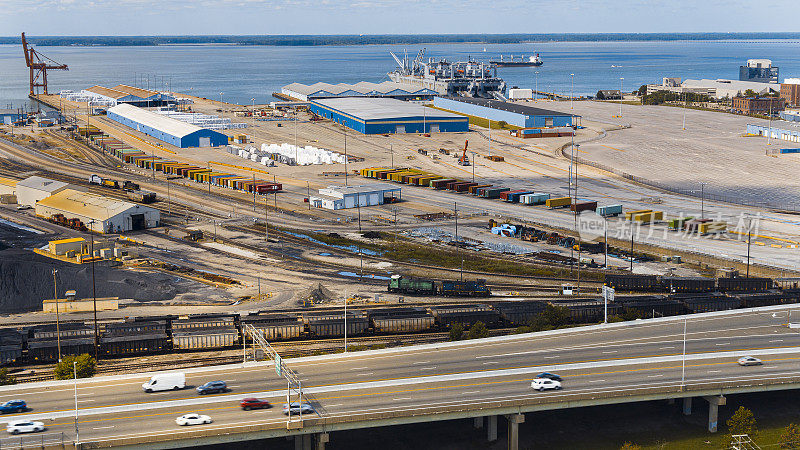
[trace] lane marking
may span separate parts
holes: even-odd
[[[417,362],[413,362],[412,365],[418,365],[430,363],[432,361],[415,361]]]
[[[589,383],[604,382],[605,380],[603,379],[599,379],[601,380],[588,380]]]
[[[420,370],[433,370],[437,368],[437,366],[431,366],[429,367],[422,367],[418,369]]]
[[[354,376],[367,376],[372,375],[375,373],[373,372],[368,372],[366,373],[357,374]]]
[[[618,353],[618,351],[614,350],[616,351],[603,351],[602,354],[609,354]]]
[[[481,364],[483,365],[489,365],[500,364],[500,362],[494,361],[488,361],[490,362],[485,362]]]
[[[371,368],[368,366],[363,367],[352,368],[349,370],[363,370]]]
[[[408,400],[412,400],[412,397],[402,397],[400,398],[393,398],[393,401],[399,401]]]
[[[665,375],[661,374],[656,374],[658,375],[650,375],[646,377],[648,378],[653,378],[662,377]]]
[[[710,373],[718,373],[722,371],[720,370],[710,370],[706,372]]]
[[[774,340],[770,340],[769,343],[781,342],[785,341],[782,339],[778,339]]]
[[[666,347],[662,347],[658,348],[661,350],[668,349],[673,349],[676,347],[672,346],[664,346]]]
[[[106,429],[115,428],[115,426],[111,425],[112,426],[95,427],[92,428],[95,430]]]
[[[723,346],[730,345],[730,342],[726,342],[728,343],[717,343],[714,345],[719,346]]]

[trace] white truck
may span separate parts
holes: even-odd
[[[175,390],[184,389],[186,384],[185,383],[186,378],[184,372],[177,372],[175,373],[171,373],[159,374],[152,376],[150,380],[142,385],[143,391],[149,393],[158,391]]]

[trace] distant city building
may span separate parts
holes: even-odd
[[[621,100],[621,90],[599,90],[596,96],[598,100]]]
[[[800,106],[800,78],[787,78],[781,85],[780,96],[786,103],[788,105],[798,107],[796,106]]]
[[[780,98],[768,97],[769,98],[749,97],[734,97],[732,100],[732,112],[748,115],[753,114],[761,114],[768,115],[784,110],[784,100]]]
[[[749,81],[767,83],[778,83],[779,69],[780,68],[772,66],[772,61],[768,59],[748,59],[746,65],[740,66],[739,75],[739,81]]]
[[[707,79],[696,80],[688,79],[682,82],[680,78],[674,77],[664,77],[661,85],[652,84],[647,86],[647,91],[648,95],[654,92],[663,91],[677,93],[681,94],[686,93],[691,93],[704,95],[718,99],[731,98],[743,95],[747,90],[751,90],[758,95],[765,95],[780,92],[780,85],[772,83],[768,83],[748,81],[741,81],[722,79],[711,80]]]

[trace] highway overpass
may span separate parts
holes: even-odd
[[[280,409],[286,398],[286,382],[277,376],[271,363],[260,362],[186,370],[188,386],[219,379],[227,381],[232,392],[200,397],[192,389],[145,394],[140,385],[151,376],[145,373],[78,380],[76,397],[73,381],[46,382],[0,387],[0,399],[23,398],[33,410],[26,413],[2,416],[2,422],[22,418],[41,420],[48,426],[47,434],[75,441],[75,401],[78,406],[77,426],[81,447],[177,448],[208,444],[294,436],[297,448],[323,448],[332,431],[474,417],[476,426],[485,427],[488,440],[497,439],[498,416],[508,426],[509,448],[517,448],[518,424],[524,421],[525,413],[555,409],[662,399],[681,399],[685,413],[690,413],[692,405],[708,409],[710,431],[717,431],[717,408],[729,394],[800,388],[800,334],[786,324],[800,317],[800,304],[636,321],[485,339],[285,360],[303,381],[305,397],[318,411],[288,425]],[[564,390],[540,393],[530,389],[530,381],[541,371],[555,372],[564,377]],[[180,428],[173,419],[190,411],[210,415],[215,421],[211,424]],[[265,410],[241,411],[238,400],[253,396],[267,399],[277,407]],[[754,355],[765,361],[762,366],[740,367],[735,360],[744,355]]]

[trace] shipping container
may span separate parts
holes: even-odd
[[[499,198],[502,193],[510,190],[509,188],[495,187],[485,188],[481,190],[479,196],[485,198],[493,199],[495,198]]]
[[[574,212],[593,211],[597,209],[597,201],[584,201],[582,200],[570,205],[570,210]]]
[[[644,209],[640,210],[626,211],[624,214],[625,220],[632,221],[635,215],[640,214],[652,212],[652,210],[650,209]]]
[[[711,222],[703,223],[699,225],[699,232],[702,234],[719,234],[727,232],[727,223],[720,221],[713,221]]]
[[[694,218],[690,216],[690,217],[675,218],[668,221],[668,228],[675,231],[684,229],[686,222],[691,220]]]
[[[617,216],[622,213],[622,205],[618,204],[613,205],[608,205],[600,206],[596,209],[596,213],[604,217],[608,217]]]
[[[663,220],[663,211],[650,211],[633,215],[633,221],[644,223],[648,223]]]
[[[471,194],[476,195],[478,194],[477,190],[484,188],[492,187],[492,185],[490,184],[477,184],[474,186],[469,187],[468,192]]]
[[[531,193],[529,194],[524,194],[520,196],[520,202],[526,205],[536,205],[545,204],[548,199],[550,199],[551,195],[546,193]]]
[[[476,186],[477,186],[477,183],[471,182],[467,182],[469,183],[462,183],[456,186],[454,190],[457,192],[468,192],[471,187]]]
[[[438,190],[445,189],[448,183],[454,182],[458,181],[458,180],[448,178],[433,180],[430,182],[430,186]]]
[[[535,192],[531,190],[522,189],[524,190],[517,190],[504,193],[505,197],[501,194],[501,198],[507,202],[512,203],[516,203],[520,202],[520,197],[523,195],[532,194]]]
[[[558,198],[550,198],[545,201],[546,206],[552,209],[557,208],[561,208],[566,207],[571,205],[572,201],[571,197],[560,197]]]

